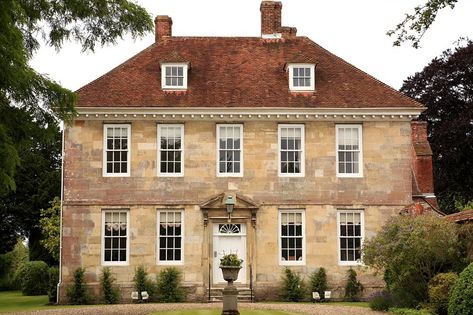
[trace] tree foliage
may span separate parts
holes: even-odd
[[[146,32],[152,30],[152,20],[145,10],[132,2],[125,0],[93,0],[71,1],[41,0],[32,1],[16,0],[2,0],[0,6],[0,111],[5,107],[12,107],[29,110],[34,116],[41,116],[44,111],[53,112],[60,118],[68,120],[74,111],[75,94],[44,75],[37,72],[29,66],[28,62],[40,45],[38,37],[42,38],[47,45],[60,49],[63,43],[68,40],[73,40],[80,43],[84,51],[89,50],[93,51],[97,43],[102,45],[114,43],[126,33],[131,33],[133,38],[141,36]],[[15,189],[14,173],[19,161],[15,151],[15,142],[11,135],[11,127],[5,117],[0,116],[0,192]]]
[[[48,202],[60,193],[60,135],[57,118],[69,121],[74,111],[75,94],[44,75],[36,72],[28,63],[39,46],[41,40],[47,45],[60,49],[65,41],[74,40],[81,44],[83,51],[93,51],[96,45],[113,44],[127,32],[134,38],[141,36],[152,29],[152,20],[144,9],[128,0],[93,0],[71,1],[43,0],[28,1],[22,0],[1,0],[0,5],[0,223],[0,254],[11,250],[19,236],[23,235],[28,238],[31,259],[51,262],[51,257],[45,257],[45,251],[39,243],[41,232],[38,224],[40,209],[48,207]]]
[[[45,209],[41,209],[40,212],[41,217],[40,222],[41,229],[43,238],[40,242],[43,246],[51,255],[54,259],[59,260],[60,231],[60,223],[61,201],[59,197],[55,197],[50,203],[52,207]]]
[[[428,214],[414,218],[402,216],[395,217],[388,221],[377,236],[365,242],[363,249],[363,259],[365,264],[380,271],[385,271],[385,279],[388,288],[394,296],[397,303],[407,306],[415,306],[420,302],[427,300],[427,290],[430,279],[439,272],[448,271],[454,268],[458,268],[457,264],[461,261],[459,257],[459,245],[455,224]]]
[[[440,56],[434,59],[423,70],[408,78],[400,91],[426,105],[427,109],[420,115],[420,120],[429,121],[429,140],[432,147],[435,181],[435,190],[440,203],[441,209],[448,213],[455,212],[455,202],[464,204],[473,199],[473,66],[473,41],[468,41],[465,46],[460,46],[452,50],[447,50]]]
[[[458,0],[427,0],[425,4],[414,8],[414,13],[405,14],[405,19],[394,28],[394,29],[387,32],[387,36],[395,36],[396,38],[392,45],[399,46],[404,42],[411,42],[413,48],[419,48],[419,44],[423,36],[435,20],[439,11],[447,7],[454,8]]]
[[[14,179],[18,184],[16,190],[3,195],[0,199],[0,219],[4,224],[1,229],[5,232],[1,235],[7,242],[0,244],[0,253],[11,250],[11,243],[21,235],[29,239],[30,259],[35,260],[43,260],[52,264],[51,258],[39,243],[41,236],[41,231],[39,226],[40,210],[48,207],[50,201],[56,196],[60,194],[61,141],[61,136],[58,123],[54,116],[44,111],[37,112],[30,110],[11,107],[2,107],[0,115],[8,125],[8,129],[22,164],[17,169]]]

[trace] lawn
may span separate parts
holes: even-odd
[[[148,315],[220,315],[223,311],[220,309],[214,309],[212,310],[193,310],[181,311],[155,312]],[[240,309],[240,314],[243,315],[295,315],[296,313],[285,312],[281,311],[269,310],[250,310]]]
[[[3,292],[0,292],[0,312],[7,312],[24,311],[45,309],[49,307],[45,305],[48,303],[48,298],[46,295],[38,296],[23,296],[20,291],[7,291]],[[53,306],[49,306],[50,309]]]
[[[0,313],[17,312],[25,311],[42,310],[56,308],[59,306],[48,305],[48,298],[46,295],[36,296],[25,296],[19,291],[0,291]],[[61,305],[60,308],[71,307],[79,307],[77,306],[67,306]]]

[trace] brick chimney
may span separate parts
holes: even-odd
[[[172,18],[166,15],[158,15],[155,19],[155,41],[157,42],[162,39],[166,37],[171,37],[172,35]]]
[[[274,1],[262,1],[260,6],[261,18],[261,34],[264,38],[264,35],[269,35],[280,34],[281,22],[281,17],[282,3]]]
[[[429,143],[427,139],[427,122],[421,121],[413,121],[411,124],[411,137],[413,149],[413,165],[414,187],[416,187],[417,192],[414,191],[413,194],[434,195],[433,171],[432,158],[432,151]]]

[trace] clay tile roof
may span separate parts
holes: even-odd
[[[316,57],[314,56],[309,56],[303,53],[299,53],[294,56],[290,58],[289,59],[286,64],[287,65],[293,63],[301,63],[314,64],[318,64],[318,61]]]
[[[170,37],[159,41],[112,70],[78,90],[77,107],[247,107],[348,108],[378,108],[382,107],[413,108],[422,108],[421,104],[391,88],[336,56],[305,37],[294,37],[273,41],[266,41],[258,37]],[[303,95],[289,92],[287,72],[283,70],[286,63],[301,55],[302,51],[307,60],[317,60],[316,92]],[[164,60],[190,62],[193,70],[188,72],[188,89],[183,93],[167,93],[161,89],[160,63]]]
[[[461,223],[469,221],[473,221],[473,209],[469,210],[466,210],[448,215],[444,217],[447,220],[451,222]]]
[[[159,59],[160,64],[167,63],[189,63],[189,60],[180,55],[177,51],[172,51],[167,55],[163,55],[163,57]]]

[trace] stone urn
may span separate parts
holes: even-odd
[[[242,260],[238,258],[236,254],[229,254],[224,256],[221,260],[220,268],[222,272],[224,280],[227,281],[227,286],[223,289],[222,293],[223,297],[223,306],[222,315],[238,315],[240,314],[238,310],[237,301],[238,291],[233,282],[237,280],[239,272],[242,267]]]
[[[229,284],[232,283],[238,279],[238,276],[240,269],[243,267],[239,266],[225,266],[221,265],[219,266],[222,271],[223,276],[224,280],[228,282]]]

